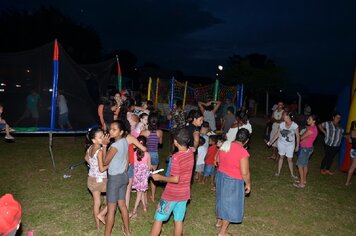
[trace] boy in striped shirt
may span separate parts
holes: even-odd
[[[175,224],[174,231],[174,235],[183,235],[183,222],[186,210],[187,202],[190,198],[190,186],[194,163],[194,154],[188,147],[190,139],[188,130],[185,128],[178,130],[174,137],[174,145],[178,148],[178,152],[172,155],[172,163],[170,172],[170,176],[167,177],[162,175],[156,174],[152,175],[152,178],[156,181],[161,181],[168,182],[163,192],[154,216],[155,220],[151,232],[151,236],[155,236],[160,234],[162,227],[162,222],[167,221],[172,213],[173,212]]]

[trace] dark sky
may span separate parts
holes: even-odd
[[[30,10],[38,8],[41,4],[46,5],[50,4],[59,8],[65,15],[69,15],[78,22],[88,25],[92,25],[100,34],[105,51],[109,51],[117,48],[130,50],[138,56],[140,64],[147,61],[155,62],[165,68],[182,70],[186,74],[193,75],[214,76],[217,64],[224,64],[227,58],[234,54],[244,55],[255,52],[265,54],[277,64],[285,68],[291,81],[299,81],[315,92],[336,93],[351,81],[356,51],[356,0],[333,1],[327,0],[273,0],[269,1],[259,0],[242,1],[238,0],[126,0],[106,0],[102,1],[86,0],[65,1],[61,0],[27,0],[2,2],[3,8],[22,9]]]

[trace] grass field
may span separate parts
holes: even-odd
[[[275,177],[276,166],[274,162],[265,158],[271,153],[265,146],[262,139],[262,127],[254,126],[254,136],[252,140],[250,149],[251,159],[252,193],[246,200],[244,223],[237,225],[231,225],[229,231],[235,235],[356,235],[356,184],[346,187],[344,185],[346,174],[337,171],[334,176],[320,176],[318,168],[323,154],[321,139],[317,141],[315,151],[310,162],[310,170],[307,187],[303,189],[298,189],[292,186],[292,182],[285,162],[280,177]],[[30,136],[26,137],[17,137],[15,143],[0,142],[0,196],[8,192],[13,194],[21,203],[23,208],[22,224],[21,229],[24,236],[29,229],[34,231],[35,235],[103,235],[103,226],[99,233],[95,229],[91,211],[92,200],[86,185],[87,170],[84,164],[79,166],[72,170],[64,171],[65,167],[81,162],[84,155],[84,136],[70,137],[54,137],[54,153],[58,171],[53,171],[48,151],[48,137]],[[184,229],[184,235],[216,235],[214,210],[215,204],[215,197],[208,185],[192,184],[192,200],[188,207]],[[156,205],[151,203],[146,214],[140,211],[138,217],[130,222],[133,234],[139,236],[149,234]],[[172,235],[173,225],[173,218],[165,224],[161,235]],[[121,220],[118,213],[112,235],[121,235]],[[164,145],[161,155],[162,168],[166,168],[164,161],[168,153],[167,149],[168,145]],[[63,174],[71,174],[71,178],[64,179]],[[158,189],[157,197],[161,194],[163,187]],[[133,192],[131,203],[133,204],[135,197]]]

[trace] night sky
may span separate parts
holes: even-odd
[[[127,49],[133,52],[138,58],[141,64],[148,61],[156,63],[167,69],[181,70],[188,75],[214,76],[217,64],[224,64],[229,56],[236,54],[245,55],[251,53],[264,53],[278,65],[284,67],[292,84],[299,82],[305,83],[306,87],[315,92],[332,93],[338,93],[344,85],[351,83],[356,52],[356,0],[337,1],[325,0],[273,0],[269,1],[211,0],[128,0],[124,1],[114,0],[97,1],[79,0],[72,1],[50,0],[24,0],[1,3],[1,9],[25,9],[29,11],[36,9],[42,4],[46,6],[50,4],[58,8],[66,15],[83,24],[93,26],[100,34],[104,51],[109,52],[115,49]]]

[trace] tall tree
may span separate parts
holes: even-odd
[[[250,54],[244,57],[238,55],[234,55],[229,58],[227,64],[224,69],[222,77],[220,80],[224,83],[231,85],[235,85],[238,83],[242,83],[254,94],[258,94],[263,93],[267,90],[271,91],[283,89],[286,81],[284,75],[282,68],[275,65],[275,63],[265,55],[254,53],[256,54]]]

